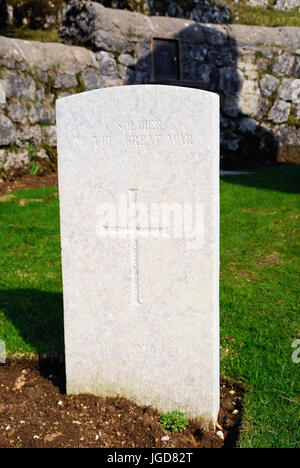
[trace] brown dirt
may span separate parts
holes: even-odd
[[[49,187],[57,186],[58,182],[57,172],[53,172],[43,176],[35,176],[31,174],[27,174],[15,181],[6,181],[0,182],[0,193],[7,193],[22,189],[31,189]]]
[[[222,428],[226,441],[221,440],[214,431],[202,431],[200,422],[193,421],[182,433],[170,433],[163,430],[159,422],[159,413],[150,407],[140,407],[123,398],[102,398],[89,395],[67,396],[64,392],[65,377],[63,363],[56,360],[28,361],[12,360],[0,366],[0,448],[18,447],[31,448],[61,448],[66,447],[85,448],[212,448],[234,447],[238,438],[241,423],[242,393],[238,387],[234,387],[224,380],[221,385],[221,407],[218,430]],[[170,440],[164,441],[160,440],[168,435]],[[232,413],[237,410],[237,414]]]

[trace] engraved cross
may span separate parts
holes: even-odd
[[[132,296],[132,305],[140,305],[139,284],[139,276],[138,253],[138,238],[169,238],[169,230],[165,228],[138,227],[137,222],[137,190],[133,189],[128,190],[129,204],[129,222],[127,228],[121,227],[117,227],[103,226],[105,231],[115,236],[126,237],[130,239],[131,263],[131,274]]]

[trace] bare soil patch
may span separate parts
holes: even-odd
[[[7,193],[12,192],[17,190],[43,188],[57,186],[58,184],[58,179],[57,172],[53,172],[43,176],[35,176],[32,174],[27,174],[17,180],[13,181],[6,181],[0,182],[0,193]]]
[[[64,365],[62,361],[45,359],[40,361],[12,360],[0,366],[0,448],[18,447],[31,448],[61,448],[65,447],[86,448],[211,448],[234,447],[238,438],[241,423],[242,393],[240,389],[224,380],[221,384],[221,409],[217,431],[222,429],[225,437],[224,441],[213,431],[202,431],[200,422],[192,421],[187,429],[180,433],[171,433],[163,430],[159,422],[159,413],[151,407],[141,407],[123,398],[103,398],[90,395],[70,396],[65,395],[65,384]]]

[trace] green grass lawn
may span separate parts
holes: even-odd
[[[221,272],[220,295],[221,325],[221,374],[245,385],[244,420],[239,446],[244,447],[296,447],[300,445],[299,415],[300,365],[292,362],[292,342],[300,334],[299,303],[299,269],[300,168],[295,166],[284,166],[257,170],[253,175],[223,177],[221,183]],[[62,296],[58,199],[49,196],[57,192],[57,188],[16,192],[11,200],[3,202],[0,196],[0,243],[1,247],[0,274],[0,339],[5,341],[9,353],[63,353]]]
[[[41,42],[61,42],[61,41],[58,35],[58,30],[55,28],[47,30],[39,29],[33,29],[26,27],[17,28],[13,27],[9,27],[4,30],[0,30],[0,35],[8,37],[20,39],[25,40],[31,40]]]

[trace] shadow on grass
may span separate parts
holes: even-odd
[[[63,356],[64,352],[63,310],[63,298],[62,293],[55,293],[42,291],[34,289],[13,289],[9,290],[0,290],[0,306],[7,318],[18,331],[26,345],[29,345],[31,349],[39,355],[46,353]]]
[[[231,184],[275,191],[279,191],[283,193],[287,193],[296,194],[300,193],[300,165],[294,164],[282,164],[282,165],[254,170],[252,173],[243,175],[228,175],[222,176],[222,180]]]

